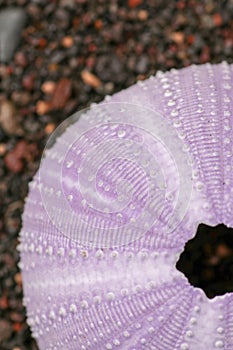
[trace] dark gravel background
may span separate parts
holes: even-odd
[[[139,79],[144,79],[160,70],[164,71],[173,67],[180,68],[194,63],[199,64],[207,62],[216,63],[224,60],[233,63],[233,1],[195,0],[130,0],[126,1],[104,0],[0,0],[0,10],[10,6],[18,6],[24,8],[28,16],[28,21],[22,33],[22,38],[12,60],[6,63],[0,63],[0,194],[1,198],[0,213],[0,350],[14,350],[37,349],[36,344],[31,338],[29,329],[25,322],[25,310],[22,304],[22,286],[21,275],[17,265],[19,256],[16,250],[24,202],[28,189],[28,184],[39,165],[40,157],[48,137],[60,123],[74,112],[102,99],[107,94],[111,94],[131,85]]]

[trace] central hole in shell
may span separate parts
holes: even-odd
[[[195,237],[187,242],[184,250],[181,254],[176,266],[176,268],[186,276],[192,286],[201,288],[205,293],[209,299],[211,299],[219,295],[223,295],[228,292],[233,292],[233,228],[228,228],[226,225],[222,224],[212,227],[202,223],[198,227]]]

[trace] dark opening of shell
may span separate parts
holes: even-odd
[[[195,237],[187,242],[184,250],[181,254],[176,266],[179,271],[183,272],[192,286],[201,288],[206,293],[207,297],[211,299],[219,295],[223,295],[228,292],[233,292],[233,228],[228,228],[226,225],[222,224],[212,227],[202,223],[198,227]]]

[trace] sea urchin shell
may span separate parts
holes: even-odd
[[[38,172],[30,185],[30,192],[26,201],[19,246],[25,298],[29,324],[41,350],[108,350],[112,349],[143,350],[194,350],[233,349],[233,293],[228,293],[210,300],[201,289],[191,286],[185,277],[175,266],[186,242],[193,237],[200,222],[212,226],[222,223],[233,228],[232,116],[233,110],[233,66],[224,62],[217,65],[206,64],[158,74],[117,94],[71,118],[71,125],[58,137],[52,147],[47,147]]]

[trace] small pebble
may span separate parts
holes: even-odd
[[[184,33],[182,32],[174,32],[170,34],[170,36],[171,40],[172,40],[177,44],[179,45],[183,43],[184,41]]]
[[[54,93],[56,87],[56,83],[53,81],[46,81],[42,84],[41,89],[44,94],[48,94],[49,95]]]
[[[16,283],[21,286],[22,284],[22,276],[20,272],[19,272],[15,274],[14,278]]]
[[[120,83],[122,84],[127,75],[125,71],[124,65],[121,59],[116,54],[112,54],[108,56],[102,55],[99,56],[96,62],[95,68],[99,79],[103,82],[107,82]]]
[[[3,156],[6,152],[6,144],[2,143],[0,143],[0,156]]]
[[[8,301],[6,295],[2,295],[0,298],[0,308],[3,310],[7,308],[8,306]]]
[[[145,10],[140,10],[138,13],[138,19],[141,21],[146,21],[148,18],[148,12]]]
[[[139,59],[136,65],[135,69],[137,73],[141,74],[146,73],[147,69],[148,69],[149,61],[148,56],[144,55],[142,55]]]
[[[14,103],[19,106],[25,106],[29,104],[31,100],[31,96],[29,92],[27,91],[19,90],[21,91],[13,91],[11,98]]]
[[[83,70],[81,73],[82,81],[83,79],[84,83],[94,88],[98,88],[101,84],[101,82],[99,78],[95,75],[87,70]]]
[[[49,101],[45,101],[39,100],[36,104],[36,113],[40,115],[43,115],[47,113],[51,110],[51,105]]]
[[[96,29],[99,30],[101,30],[103,28],[103,24],[104,25],[102,20],[101,19],[97,19],[95,22],[95,24],[94,24]]]
[[[142,4],[142,0],[128,0],[128,5],[130,8],[134,8]]]
[[[215,13],[213,16],[213,21],[216,27],[218,27],[222,25],[223,24],[223,20],[221,15],[219,13]]]
[[[0,13],[0,44],[1,42],[0,61],[2,62],[6,62],[10,61],[20,41],[21,37],[21,32],[26,23],[26,19],[27,17],[25,11],[21,8],[14,7],[10,8],[3,9]]]
[[[64,108],[67,102],[71,96],[72,88],[72,82],[71,80],[66,78],[61,78],[63,79],[60,79],[55,88],[51,101],[51,109],[55,109],[55,110]]]
[[[62,40],[61,42],[63,47],[68,48],[72,47],[74,43],[74,41],[72,37],[70,36],[65,36]]]
[[[52,123],[50,123],[46,125],[45,129],[45,133],[48,135],[52,133],[55,129],[55,125]]]
[[[28,62],[27,58],[24,52],[19,51],[19,52],[16,53],[14,57],[15,64],[23,68],[25,68],[27,66]]]
[[[26,90],[31,91],[34,89],[35,74],[27,74],[29,75],[24,75],[22,81],[22,85]]]
[[[22,159],[19,158],[16,153],[15,150],[11,150],[13,151],[8,152],[4,159],[6,167],[11,171],[16,174],[21,172],[23,169],[23,163]]]
[[[74,0],[60,0],[60,6],[70,8],[74,8],[75,4],[76,6],[76,1]]]
[[[12,334],[12,330],[10,322],[6,320],[2,319],[0,319],[0,343],[1,343],[5,340],[9,338],[10,338],[11,334]]]
[[[11,171],[14,173],[19,173],[23,170],[24,162],[25,161],[30,162],[34,159],[37,154],[37,148],[34,144],[29,144],[25,141],[24,140],[20,140],[15,146],[12,150],[7,153],[4,159],[6,167]]]
[[[5,100],[5,101],[0,102],[0,125],[5,132],[10,135],[22,135],[23,131],[19,123],[18,114],[16,109],[13,103],[10,101]]]

